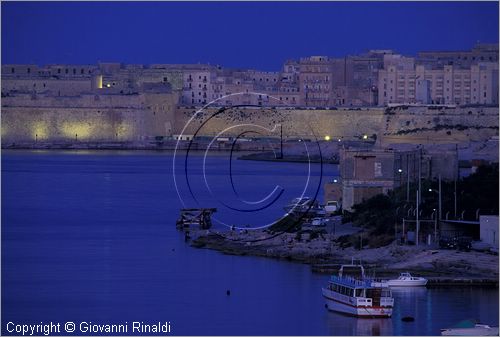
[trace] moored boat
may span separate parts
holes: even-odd
[[[441,335],[446,336],[499,336],[499,327],[492,327],[486,324],[478,323],[472,320],[464,320],[453,327],[445,329],[441,329]]]
[[[410,274],[411,273],[405,272],[400,274],[400,276],[396,279],[394,279],[387,281],[388,286],[395,287],[407,287],[424,286],[427,284],[428,280],[422,277],[415,277]]]
[[[364,268],[360,265],[342,265],[338,276],[332,276],[327,287],[322,289],[323,296],[325,297],[327,308],[330,310],[339,312],[354,316],[371,318],[382,317],[391,317],[393,308],[394,302],[390,289],[387,285],[379,282],[375,282],[371,279],[366,277],[364,273]]]

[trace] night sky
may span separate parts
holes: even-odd
[[[498,43],[498,2],[472,2],[253,2],[45,2],[2,2],[2,64],[17,63],[51,64],[58,63],[94,64],[98,62],[150,63],[202,63],[219,64],[225,67],[254,68],[264,70],[279,70],[285,60],[313,55],[343,56],[362,52],[371,49],[393,49],[404,54],[413,55],[422,50],[468,50],[477,42]]]

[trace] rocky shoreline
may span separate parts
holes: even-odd
[[[257,256],[280,259],[311,265],[312,272],[331,274],[336,272],[341,264],[350,262],[352,259],[361,260],[370,275],[382,279],[395,278],[400,272],[408,271],[416,275],[423,276],[429,279],[429,285],[481,285],[498,287],[499,271],[499,263],[498,256],[482,252],[471,251],[469,252],[437,249],[431,246],[400,246],[395,243],[381,248],[368,248],[360,250],[352,248],[342,248],[327,234],[318,236],[313,239],[306,236],[298,239],[295,233],[284,233],[268,240],[270,234],[264,230],[256,230],[244,232],[230,231],[226,232],[204,231],[195,231],[190,233],[192,239],[190,243],[193,247],[217,250],[225,254]]]

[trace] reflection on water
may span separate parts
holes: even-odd
[[[356,330],[355,335],[361,335],[365,336],[370,335],[372,336],[391,335],[393,334],[392,324],[391,319],[383,318],[378,319],[356,319]]]
[[[391,318],[357,318],[334,312],[328,312],[327,318],[328,332],[329,335],[339,335],[341,334],[367,336],[382,336],[393,335],[393,323]]]

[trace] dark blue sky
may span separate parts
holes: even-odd
[[[2,2],[2,63],[33,63],[37,64],[60,63],[94,64],[98,62],[151,63],[209,63],[232,67],[258,68],[264,70],[278,70],[286,59],[315,55],[341,56],[359,53],[369,49],[394,49],[404,54],[412,55],[421,50],[456,50],[469,49],[477,42],[498,43],[498,2],[472,2],[252,2],[20,2]]]

